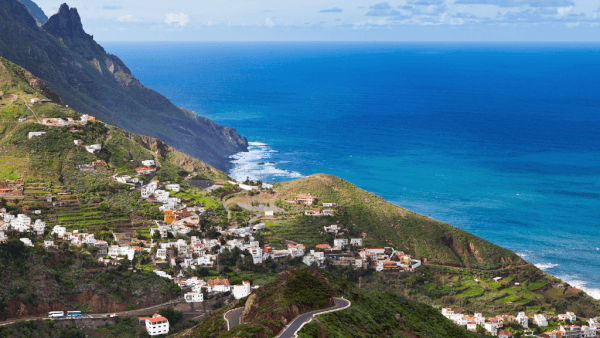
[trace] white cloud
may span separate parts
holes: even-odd
[[[267,17],[265,21],[266,26],[270,28],[274,27],[277,24],[269,17]]]
[[[183,13],[178,14],[168,13],[170,14],[166,14],[166,16],[165,23],[170,24],[174,24],[179,26],[183,26],[187,24],[189,21],[189,16]]]
[[[558,6],[557,11],[560,16],[563,16],[569,13],[573,10],[573,6],[569,6],[567,7],[559,7]]]
[[[141,22],[141,20],[132,16],[133,15],[125,15],[118,18],[118,21],[123,22]]]

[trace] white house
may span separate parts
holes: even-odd
[[[576,317],[576,315],[572,312],[568,312],[565,314],[559,314],[558,317],[559,320],[574,322],[577,320]]]
[[[244,190],[248,191],[253,190],[257,190],[260,189],[256,186],[252,186],[243,184],[239,184],[239,187]]]
[[[348,239],[334,239],[334,247],[339,248],[344,248],[348,246]]]
[[[581,331],[582,337],[587,338],[593,338],[597,337],[597,328],[595,327],[582,326],[581,329]]]
[[[199,292],[189,292],[191,293],[186,293],[184,296],[186,302],[203,302],[203,294]]]
[[[323,203],[323,207],[333,207],[337,206],[337,203]]]
[[[339,230],[338,226],[334,224],[335,225],[325,226],[324,225],[324,230],[325,232],[337,234],[337,233]]]
[[[263,183],[262,184],[262,189],[271,189],[273,188],[273,184]]]
[[[85,143],[81,140],[75,140],[73,141],[75,145],[82,145]]]
[[[150,166],[154,166],[156,165],[155,160],[144,160],[141,162],[143,166],[149,167]]]
[[[167,335],[169,331],[169,324],[168,319],[158,314],[155,314],[151,317],[138,317],[140,324],[145,325],[147,331],[150,336],[163,335]]]
[[[141,197],[144,198],[148,198],[153,195],[153,190],[152,190],[147,186],[141,188]]]
[[[20,240],[27,246],[32,247],[34,246],[30,239],[28,238],[21,238]]]
[[[176,193],[180,191],[180,184],[169,184],[165,186],[166,189],[172,191],[176,192]]]
[[[37,219],[32,227],[34,232],[36,233],[36,235],[40,236],[44,234],[46,223],[42,221],[39,219]]]
[[[525,314],[525,312],[519,312],[517,318],[516,316],[516,321],[524,328],[528,328],[528,318]]]
[[[546,317],[542,314],[535,314],[533,320],[536,325],[540,327],[543,327],[548,326],[548,322]]]
[[[503,330],[499,332],[498,333],[498,338],[511,338],[514,336],[507,331]]]
[[[600,325],[600,320],[599,322],[597,318],[590,318],[588,321],[589,326],[592,327],[599,327]]]
[[[240,299],[250,295],[251,291],[250,281],[243,281],[243,284],[239,285],[234,285],[233,288],[233,294],[236,299]]]
[[[324,217],[325,216],[334,216],[334,210],[332,209],[324,209],[322,213]]]
[[[100,151],[102,147],[101,146],[100,144],[95,144],[93,145],[85,146],[87,152],[92,153],[92,154],[97,151]]]
[[[353,238],[350,240],[350,244],[353,246],[362,246],[363,244],[363,239],[361,238]]]
[[[46,132],[29,132],[28,135],[28,139],[32,139],[42,137],[46,135]]]
[[[265,211],[264,214],[266,216],[274,216],[274,211],[270,210],[269,211]]]
[[[61,226],[59,225],[55,225],[51,233],[52,235],[56,233],[59,238],[62,238],[66,232],[66,227]]]
[[[47,248],[54,246],[54,242],[52,241],[44,241],[44,245],[45,249],[49,249]]]
[[[167,249],[157,249],[156,258],[160,258],[164,260],[166,260],[167,256]]]

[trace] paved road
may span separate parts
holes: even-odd
[[[151,312],[156,312],[159,308],[164,307],[168,305],[172,305],[177,303],[183,301],[183,298],[179,298],[162,304],[156,305],[142,309],[139,309],[121,312],[116,312],[117,316],[123,317],[132,316],[137,316],[147,314]],[[0,326],[12,324],[17,322],[34,320],[41,319],[52,319],[45,316],[27,316],[29,317],[24,317],[12,319],[2,322],[0,322]],[[88,314],[92,318],[104,318],[108,316],[113,313],[103,313],[99,314]]]
[[[291,322],[277,338],[294,338],[296,333],[300,328],[302,324],[310,319],[314,316],[324,312],[333,311],[338,311],[350,305],[350,302],[344,299],[338,298],[334,298],[335,306],[328,309],[318,310],[301,315]]]
[[[242,307],[235,309],[227,313],[226,318],[229,324],[228,325],[228,330],[230,330],[236,326],[241,324],[241,317],[244,309],[245,308]]]

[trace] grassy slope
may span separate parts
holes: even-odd
[[[391,246],[420,258],[425,258],[430,263],[484,269],[492,269],[524,263],[522,259],[514,253],[479,238],[455,227],[396,206],[341,179],[323,174],[317,174],[303,179],[281,183],[275,187],[277,191],[291,198],[296,193],[309,193],[318,197],[321,202],[335,202],[340,205],[338,214],[332,218],[311,219],[312,223],[307,223],[305,218],[291,225],[306,227],[306,232],[322,230],[321,224],[333,224],[337,221],[355,233],[366,233],[370,245]],[[301,240],[303,235],[299,232],[290,240]]]
[[[365,233],[365,246],[393,246],[429,263],[418,269],[424,276],[416,278],[399,279],[393,276],[380,277],[370,276],[362,279],[364,288],[395,292],[436,307],[458,307],[473,312],[482,312],[486,315],[504,313],[516,315],[520,310],[532,315],[539,312],[554,315],[572,310],[579,316],[590,317],[600,314],[600,303],[580,290],[568,287],[568,293],[552,286],[561,281],[524,262],[521,258],[509,251],[452,226],[423,216],[391,204],[339,178],[318,174],[303,179],[281,183],[275,187],[283,200],[294,198],[296,193],[309,193],[318,197],[320,202],[336,202],[341,206],[336,209],[336,216],[319,218],[300,216],[271,225],[274,234],[269,237],[271,243],[284,243],[284,239],[294,240],[311,246],[321,242],[332,242],[333,236],[318,233],[324,225],[339,223],[350,231],[352,237]],[[491,278],[502,276],[506,282],[494,283]],[[515,281],[522,286],[514,286]]]
[[[54,15],[42,28],[38,28],[34,19],[23,5],[16,0],[0,0],[0,31],[5,32],[0,37],[0,55],[27,69],[44,80],[53,91],[59,94],[66,103],[83,113],[91,114],[103,121],[135,133],[159,138],[166,143],[206,162],[223,169],[228,165],[227,155],[247,149],[246,140],[240,137],[233,129],[225,128],[205,118],[183,111],[174,105],[165,97],[145,87],[137,81],[123,62],[116,56],[108,53],[83,31],[76,10],[61,6],[61,14]],[[71,26],[76,32],[69,34],[60,30],[66,26]]]
[[[77,132],[71,132],[66,128],[51,128],[35,123],[35,117],[24,103],[35,97],[42,99],[49,98],[59,101],[60,99],[30,73],[0,57],[0,89],[4,94],[0,104],[0,132],[3,136],[2,145],[5,153],[20,157],[24,160],[35,158],[42,161],[34,161],[46,168],[50,162],[58,169],[61,163],[54,163],[50,158],[81,160],[103,159],[115,169],[131,174],[136,166],[141,166],[141,160],[156,158],[163,169],[165,178],[172,178],[180,171],[192,172],[209,179],[227,179],[227,175],[200,161],[182,153],[154,138],[136,135],[115,127],[93,122],[88,128],[76,127]],[[79,113],[60,104],[49,103],[31,106],[38,118],[55,117],[79,119]],[[77,138],[88,144],[98,143],[103,145],[103,149],[98,156],[87,153],[83,147],[75,147],[73,143]],[[29,131],[46,131],[49,136],[36,140],[26,140]],[[28,117],[28,122],[16,123],[17,118]],[[43,169],[34,163],[32,170]]]
[[[442,316],[439,312],[424,304],[412,301],[402,296],[389,293],[377,293],[360,289],[345,280],[312,268],[306,268],[298,270],[291,270],[273,282],[260,289],[253,295],[228,308],[216,312],[196,327],[176,336],[180,338],[187,337],[274,337],[284,326],[283,317],[286,323],[299,314],[318,308],[326,308],[331,306],[330,296],[320,296],[318,290],[322,289],[338,296],[342,296],[352,302],[351,308],[330,314],[317,316],[325,325],[327,337],[380,337],[384,336],[397,337],[477,337],[459,328]],[[245,323],[227,332],[222,316],[228,309],[245,306]],[[319,330],[315,324],[308,324],[301,332],[301,337],[319,337]],[[316,304],[317,300],[329,300],[326,303]],[[312,302],[318,306],[306,306]],[[401,319],[396,319],[398,313]]]
[[[143,216],[156,215],[157,206],[141,206],[138,202],[139,192],[129,190],[130,186],[119,184],[109,176],[115,172],[132,175],[134,168],[141,165],[142,160],[156,158],[161,167],[157,176],[162,180],[180,181],[186,186],[182,177],[189,173],[217,180],[226,179],[226,175],[200,161],[183,154],[155,139],[136,135],[99,122],[88,123],[87,127],[76,126],[77,132],[71,132],[69,128],[50,128],[35,122],[35,117],[24,102],[34,97],[41,99],[51,97],[60,102],[42,83],[28,72],[0,57],[0,92],[4,92],[0,105],[0,179],[25,178],[25,198],[2,200],[3,205],[13,212],[18,212],[25,206],[42,209],[42,219],[47,222],[47,231],[56,223],[75,229],[92,231],[94,224],[101,224],[95,235],[106,234],[111,221],[129,221],[129,216],[136,213]],[[10,286],[0,291],[0,310],[4,316],[19,316],[24,306],[29,314],[43,313],[50,308],[75,308],[95,312],[138,307],[144,305],[163,302],[179,292],[170,288],[176,284],[164,280],[153,273],[137,273],[111,271],[89,272],[83,267],[96,268],[95,259],[82,249],[59,249],[53,254],[39,248],[39,239],[35,239],[36,249],[19,248],[11,251],[22,251],[15,261],[8,253],[0,258],[0,264],[3,268],[2,283]],[[39,118],[46,117],[79,118],[79,113],[58,103],[31,106]],[[92,173],[83,173],[76,168],[76,164],[104,159],[109,166]],[[56,199],[70,200],[68,209],[50,208],[43,199],[47,194],[54,194]],[[81,146],[73,145],[77,138],[88,144],[102,144],[102,151],[92,155]],[[44,130],[48,135],[39,139],[27,139],[27,132]],[[53,213],[58,216],[58,221],[48,221],[47,216]],[[71,194],[58,196],[54,193],[68,190]],[[28,122],[16,122],[21,117],[28,118]],[[8,245],[0,245],[4,251]]]

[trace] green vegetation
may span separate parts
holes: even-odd
[[[353,305],[348,309],[317,316],[322,328],[314,321],[304,327],[300,332],[299,337],[411,337],[478,337],[461,329],[445,318],[436,310],[425,304],[415,302],[397,294],[364,290],[342,278],[310,268],[305,268],[300,270],[291,270],[282,274],[276,281],[265,286],[249,297],[225,309],[216,312],[193,329],[176,335],[177,338],[190,337],[274,337],[284,326],[284,321],[288,322],[297,315],[313,308],[304,306],[312,301],[310,293],[314,290],[328,291],[330,296],[320,295],[320,299],[329,299],[328,304],[320,304],[317,308],[325,308],[332,305],[331,296],[335,294],[351,301]],[[240,306],[245,306],[244,315],[245,323],[227,331],[222,316],[225,311]],[[297,300],[290,303],[290,297]]]
[[[98,264],[93,257],[85,253],[85,248],[74,247],[64,250],[57,249],[51,252],[42,249],[37,239],[35,248],[27,248],[20,240],[10,239],[6,245],[0,245],[0,263],[3,267],[3,272],[0,278],[0,282],[9,286],[0,290],[0,315],[3,319],[17,316],[15,307],[8,307],[8,300],[22,305],[31,314],[40,314],[38,308],[44,309],[43,304],[62,304],[63,309],[73,308],[91,312],[108,312],[107,306],[113,303],[118,307],[131,309],[151,305],[153,300],[166,301],[181,294],[181,289],[169,280],[152,273],[134,273],[127,270],[127,266],[105,270],[103,264]],[[98,300],[89,300],[81,303],[77,301],[78,295],[84,295],[93,290],[98,296]],[[89,273],[85,269],[101,268],[99,272]]]
[[[335,202],[339,204],[334,217],[315,217],[301,216],[294,220],[284,222],[283,227],[277,230],[285,238],[311,245],[326,238],[317,234],[325,225],[334,224],[338,222],[348,229],[350,237],[364,232],[369,235],[365,245],[392,246],[418,258],[427,258],[428,263],[465,267],[476,269],[495,269],[510,265],[520,265],[525,262],[512,252],[492,244],[457,228],[396,206],[345,181],[329,175],[318,174],[301,179],[277,184],[274,189],[288,193],[285,198],[294,198],[296,193],[309,193],[324,202]]]

